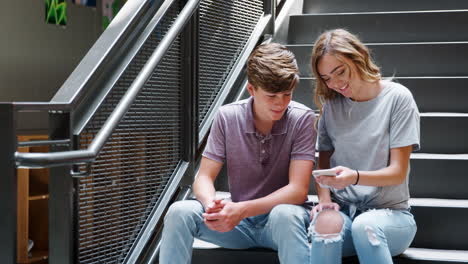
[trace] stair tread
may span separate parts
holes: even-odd
[[[429,198],[410,198],[409,203],[411,206],[434,207],[439,207],[460,208],[468,208],[468,199],[451,199]],[[229,199],[231,194],[228,192],[216,191],[216,198]],[[318,202],[318,198],[317,195],[308,195],[309,200],[314,202]]]
[[[385,77],[384,75],[383,79],[393,78],[397,80],[400,79],[468,79],[468,76],[399,76]],[[301,76],[300,79],[303,80],[315,80],[315,77],[307,76]]]
[[[428,153],[412,153],[411,155],[411,159],[427,159],[446,160],[468,160],[468,154],[446,154]]]
[[[453,261],[464,262],[468,263],[468,251],[456,250],[444,250],[436,249],[414,248],[410,248],[404,252],[401,256],[402,257],[410,259],[428,260],[437,261]]]
[[[328,12],[323,10],[353,10],[351,11],[360,10],[391,11],[411,11],[434,10],[455,10],[466,9],[468,7],[465,1],[456,0],[444,1],[429,1],[419,0],[405,1],[401,0],[385,1],[339,0],[332,1],[320,0],[314,1],[304,1],[303,6],[303,13]]]
[[[468,41],[445,41],[439,42],[441,41],[437,41],[433,42],[389,42],[369,43],[363,43],[367,46],[375,46],[394,45],[441,45],[462,44],[468,44]],[[301,44],[288,44],[285,46],[290,47],[313,47],[313,43],[305,43]]]
[[[468,200],[460,199],[450,199],[428,198],[410,198],[409,202],[410,206],[431,207],[438,207],[459,208],[467,208],[468,210]],[[317,202],[318,202],[318,198],[317,195],[308,195],[310,201]]]
[[[420,116],[427,117],[468,117],[468,113],[461,113],[443,112],[427,112],[423,113],[420,113]]]
[[[431,207],[439,207],[460,208],[467,208],[468,210],[468,200],[460,199],[451,199],[429,198],[410,198],[409,202],[410,206]]]

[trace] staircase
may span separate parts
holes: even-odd
[[[396,80],[410,89],[414,96],[421,114],[421,150],[411,156],[410,192],[412,197],[410,203],[418,225],[418,231],[411,247],[401,256],[394,258],[394,263],[447,263],[468,263],[468,174],[465,170],[468,166],[468,86],[468,1],[458,0],[395,0],[391,1],[379,0],[304,0],[303,14],[290,16],[287,45],[296,55],[301,73],[301,82],[294,95],[294,99],[312,108],[316,108],[312,101],[314,83],[310,67],[310,56],[313,44],[318,35],[327,29],[344,28],[358,35],[371,50],[375,60],[381,67],[384,78],[394,76]],[[249,250],[243,251],[222,249],[210,250],[202,249],[212,247],[196,241],[193,263],[278,263],[276,252],[265,250]],[[344,259],[343,263],[358,263],[356,258]]]

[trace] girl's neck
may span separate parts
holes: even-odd
[[[380,81],[372,82],[370,82],[362,81],[362,85],[361,85],[359,90],[351,97],[351,100],[359,102],[362,102],[371,100],[375,98],[379,95],[383,88]]]

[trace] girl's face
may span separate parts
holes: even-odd
[[[331,89],[339,93],[348,98],[351,98],[353,94],[353,90],[358,89],[360,79],[356,77],[357,75],[352,62],[348,63],[346,58],[339,60],[335,55],[325,54],[318,62],[317,69],[318,73],[329,89]]]

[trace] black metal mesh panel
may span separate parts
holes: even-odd
[[[201,124],[222,87],[227,77],[261,16],[263,12],[263,0],[202,0],[200,6],[200,31],[199,56],[200,60],[199,73],[200,78],[199,91],[199,120]]]
[[[80,179],[78,193],[79,215],[79,263],[122,263],[143,227],[160,196],[181,159],[181,103],[181,53],[180,40],[177,39],[148,82],[98,157],[88,170],[89,176]],[[101,107],[80,136],[81,147],[86,148],[120,100],[179,13],[181,7],[178,0],[163,21],[151,35],[106,99]]]

